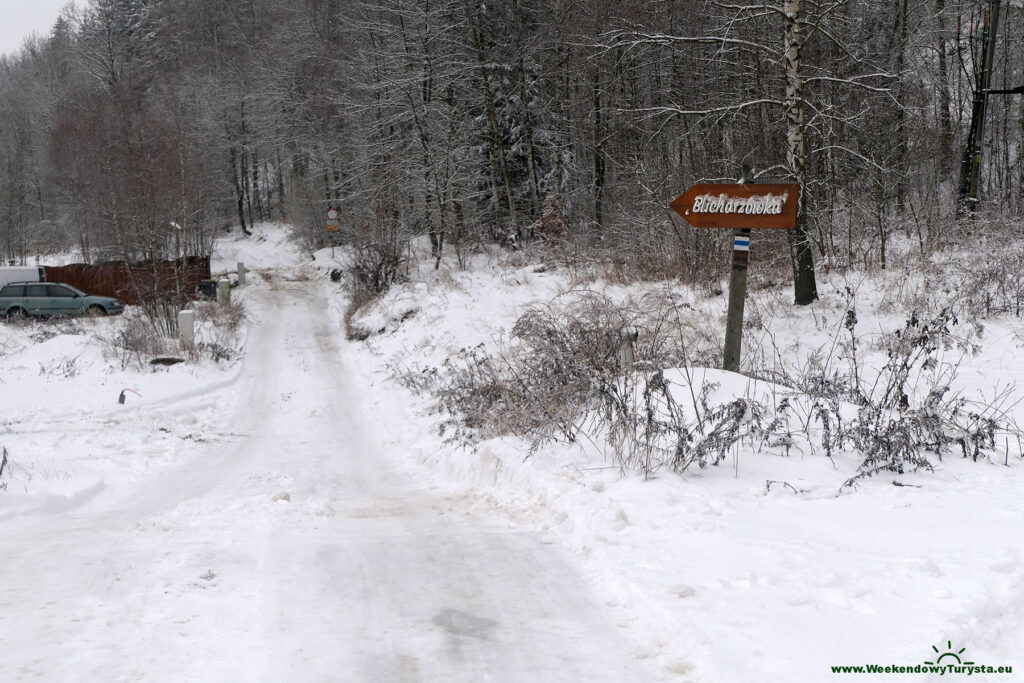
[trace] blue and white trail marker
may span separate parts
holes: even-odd
[[[734,236],[733,267],[744,269],[748,266],[749,261],[750,239],[750,232],[748,228],[744,230],[737,230]]]

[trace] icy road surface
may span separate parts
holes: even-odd
[[[359,392],[346,368],[342,334],[326,322],[324,294],[310,283],[276,282],[251,288],[248,309],[255,319],[246,358],[235,381],[161,402],[95,407],[97,426],[114,410],[142,436],[125,442],[122,456],[143,461],[152,455],[161,421],[204,410],[208,418],[178,446],[187,450],[174,466],[156,467],[128,481],[106,482],[0,520],[0,681],[638,681],[655,679],[652,663],[636,658],[637,648],[611,624],[557,546],[500,518],[469,511],[468,502],[442,496],[399,465],[403,454],[383,454],[358,419]],[[67,431],[69,450],[92,425],[67,423],[57,415],[30,428]]]

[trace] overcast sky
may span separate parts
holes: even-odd
[[[0,0],[0,53],[9,54],[15,52],[20,48],[24,38],[34,32],[40,35],[47,35],[60,13],[61,9],[69,0]],[[85,3],[80,1],[80,5]]]

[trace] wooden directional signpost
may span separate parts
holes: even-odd
[[[747,266],[749,262],[750,229],[795,229],[797,220],[800,186],[795,183],[746,183],[724,184],[701,183],[694,186],[670,203],[670,207],[696,228],[734,228],[734,244],[723,360],[723,370],[738,371],[740,355]]]

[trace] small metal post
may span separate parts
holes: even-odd
[[[723,363],[723,370],[738,372],[741,352],[742,328],[746,288],[747,270],[749,259],[750,229],[736,229],[734,233],[734,248],[730,280]]]
[[[244,262],[238,262],[237,267],[238,285],[242,286],[246,284],[246,273],[247,273]]]

